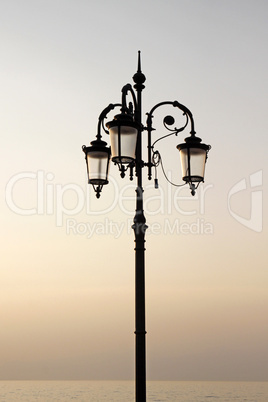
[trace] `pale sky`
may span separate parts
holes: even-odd
[[[147,78],[143,95],[143,123],[148,111],[158,102],[175,99],[188,107],[194,115],[197,134],[207,143],[212,145],[206,168],[205,184],[200,185],[196,197],[192,198],[187,188],[180,190],[168,185],[159,169],[158,174],[160,188],[156,191],[144,175],[145,213],[149,227],[146,239],[146,294],[147,376],[149,380],[268,380],[268,360],[267,179],[267,101],[268,83],[267,26],[268,6],[267,0],[145,0],[133,2],[126,0],[102,1],[78,0],[12,0],[0,2],[1,96],[1,173],[0,364],[0,380],[33,379],[130,380],[134,377],[134,238],[131,228],[134,211],[134,185],[126,177],[123,181],[114,165],[110,171],[110,181],[98,201],[86,182],[86,168],[81,146],[95,139],[98,115],[110,103],[120,103],[122,86],[131,82],[137,67],[137,51],[142,51],[142,69]],[[187,131],[159,144],[165,168],[175,183],[181,182],[181,173],[177,145],[188,135]],[[155,139],[165,134],[159,115],[155,119]],[[175,112],[166,108],[167,115]]]

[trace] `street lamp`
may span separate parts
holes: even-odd
[[[177,148],[180,152],[182,172],[182,180],[189,185],[192,195],[194,195],[199,184],[204,181],[205,164],[210,146],[202,143],[200,138],[196,137],[194,126],[194,120],[191,112],[188,108],[176,101],[166,101],[156,104],[147,115],[146,125],[142,125],[142,91],[145,87],[144,83],[146,79],[141,70],[141,63],[140,52],[138,52],[138,68],[133,77],[134,85],[128,84],[122,88],[122,103],[108,105],[99,116],[96,140],[91,142],[91,146],[82,148],[85,154],[88,174],[88,183],[92,184],[98,199],[104,185],[108,184],[109,163],[110,159],[118,166],[122,179],[128,169],[131,181],[135,172],[137,178],[136,199],[136,208],[133,227],[135,238],[135,313],[136,357],[135,367],[136,373],[136,401],[141,402],[146,401],[146,385],[145,320],[145,273],[144,266],[146,221],[143,208],[142,168],[148,168],[148,179],[152,180],[152,168],[157,168],[160,164],[163,168],[160,152],[154,148],[157,142],[172,135],[176,135],[185,129],[190,122],[190,136],[186,138],[184,143],[179,144]],[[152,131],[156,131],[152,126],[154,110],[166,104],[181,110],[186,120],[184,126],[178,128],[174,127],[175,121],[173,117],[169,115],[164,118],[163,123],[169,133],[158,139],[152,145]],[[142,137],[147,133],[148,150],[147,161],[142,160]],[[120,107],[120,113],[115,115],[113,119],[104,125],[104,119],[115,107]],[[111,150],[102,139],[101,131],[103,131],[110,136]],[[132,102],[127,103],[127,95],[132,97]],[[155,179],[155,187],[158,187],[157,177]],[[163,169],[164,176],[168,179]]]

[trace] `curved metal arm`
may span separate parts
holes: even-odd
[[[186,121],[185,125],[178,129],[176,128],[172,130],[167,127],[167,125],[175,124],[173,123],[175,122],[172,116],[166,116],[164,119],[163,123],[167,130],[171,131],[171,133],[163,136],[157,139],[151,146],[152,150],[153,150],[155,144],[161,140],[175,134],[176,135],[180,132],[184,130],[188,124],[189,120],[188,115],[186,115]]]
[[[195,134],[194,125],[194,121],[193,116],[190,110],[185,106],[181,104],[177,101],[165,101],[161,102],[154,106],[148,114],[147,121],[147,126],[146,128],[148,132],[148,179],[150,180],[152,177],[152,166],[154,166],[152,159],[153,148],[156,143],[157,142],[171,135],[176,135],[180,132],[184,130],[188,124],[190,119],[191,125],[191,129],[190,133],[193,137]],[[158,107],[166,105],[171,105],[178,108],[183,111],[183,113],[186,117],[186,121],[185,125],[179,128],[173,127],[175,128],[171,129],[167,127],[172,125],[176,122],[172,116],[166,116],[163,121],[164,127],[168,130],[172,132],[158,139],[151,146],[151,134],[154,129],[152,126],[153,113]]]
[[[110,104],[100,113],[98,121],[97,134],[97,139],[100,140],[102,136],[101,135],[101,128],[103,129],[105,133],[109,134],[109,131],[105,128],[104,124],[104,120],[107,116],[108,113],[116,107],[121,107],[122,114],[123,113],[128,113],[132,114],[133,112],[132,108],[127,106],[126,102],[126,98],[129,91],[131,93],[134,105],[134,111],[135,121],[136,119],[136,113],[138,112],[137,103],[136,97],[132,87],[131,84],[126,84],[122,89],[122,103]]]
[[[174,101],[173,105],[174,107],[178,107],[181,110],[190,118],[191,124],[191,129],[190,133],[191,135],[195,135],[194,125],[194,121],[193,116],[190,110],[185,106],[181,104],[177,101]]]
[[[132,106],[131,102],[128,108],[127,105],[126,98],[128,93],[129,92],[130,92],[133,100],[134,106],[134,118],[136,122],[137,120],[137,115],[138,111],[137,102],[136,96],[131,84],[126,84],[122,89],[122,110],[121,108],[122,113],[126,113],[133,114]]]
[[[110,104],[100,113],[98,121],[97,135],[97,139],[100,140],[102,136],[101,135],[101,129],[102,127],[106,134],[110,133],[105,129],[104,124],[104,120],[107,116],[108,113],[116,107],[120,107],[123,105],[121,104]]]
[[[154,106],[148,114],[147,123],[147,128],[150,125],[151,128],[153,113],[158,107],[165,105],[172,105],[173,107],[177,107],[185,113],[182,114],[184,114],[190,119],[191,123],[191,129],[190,134],[195,135],[194,125],[194,121],[193,116],[190,110],[185,106],[181,104],[177,101],[163,101],[165,102],[161,102]],[[183,131],[180,129],[176,129],[175,127],[174,131]],[[185,125],[184,129],[186,127]]]

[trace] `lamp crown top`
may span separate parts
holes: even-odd
[[[138,64],[137,73],[135,73],[133,77],[133,81],[134,81],[136,85],[141,85],[145,82],[146,78],[144,74],[142,73],[141,68],[141,53],[142,52],[138,51]]]

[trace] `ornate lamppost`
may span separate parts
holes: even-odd
[[[145,234],[147,227],[143,209],[143,197],[142,174],[143,168],[148,168],[148,180],[152,179],[152,168],[156,168],[161,162],[161,155],[154,147],[157,142],[166,137],[177,134],[182,131],[190,124],[190,134],[185,141],[177,146],[181,156],[182,177],[184,184],[188,183],[193,196],[199,184],[204,181],[205,164],[210,146],[202,143],[200,138],[196,137],[194,126],[194,120],[191,112],[188,108],[176,101],[166,101],[156,104],[147,115],[146,125],[142,125],[142,91],[145,87],[144,83],[146,79],[141,70],[140,51],[138,57],[138,68],[133,77],[134,85],[128,84],[122,88],[122,103],[110,104],[101,112],[99,117],[96,140],[92,141],[89,147],[83,146],[87,165],[88,183],[92,184],[97,198],[99,198],[104,185],[108,184],[108,175],[110,158],[118,167],[123,179],[128,169],[132,181],[134,173],[137,179],[136,198],[136,208],[133,227],[135,238],[135,309],[136,363],[135,367],[136,373],[136,401],[141,402],[146,401],[146,352],[145,337],[146,333],[145,326],[145,266],[144,262],[145,250]],[[171,128],[175,122],[173,116],[165,116],[163,123],[169,133],[158,139],[152,145],[152,131],[156,130],[152,126],[154,110],[164,105],[169,105],[181,110],[186,120],[184,126],[177,128]],[[148,151],[147,161],[142,160],[142,138],[147,131]],[[115,115],[113,119],[104,125],[104,118],[116,107],[120,107],[120,113]],[[107,146],[106,142],[102,140],[101,130],[110,136],[111,147]],[[132,102],[127,103],[128,93],[132,98]],[[155,187],[158,187],[157,179],[155,179]]]

